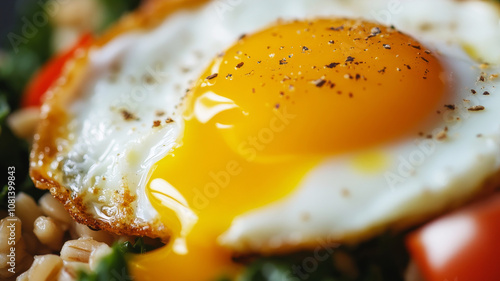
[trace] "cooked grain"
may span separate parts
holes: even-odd
[[[62,229],[58,226],[57,221],[52,218],[48,217],[40,216],[35,220],[34,227],[34,233],[40,242],[47,246],[51,249],[56,251],[60,249],[63,241],[63,237],[64,233]]]
[[[107,244],[100,242],[96,241],[91,238],[79,238],[81,239],[67,241],[63,246],[61,250],[61,258],[66,261],[72,261],[88,263],[91,253],[100,246]]]
[[[59,256],[53,255],[44,255],[42,256],[35,256],[35,260],[34,260],[33,264],[29,270],[28,277],[29,281],[47,281],[56,280],[59,273],[63,266],[63,261]]]
[[[51,194],[47,193],[40,198],[39,203],[42,210],[45,215],[57,220],[69,226],[71,224],[72,220],[71,216],[67,212],[62,204],[54,198]]]
[[[16,213],[23,223],[23,231],[29,232],[33,232],[34,223],[37,218],[43,215],[42,212],[33,198],[25,193],[21,192],[16,197]]]

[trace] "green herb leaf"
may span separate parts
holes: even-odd
[[[6,206],[1,206],[6,208],[7,204],[6,201],[7,203],[8,186],[9,185],[4,185],[0,193],[0,204],[4,205]]]
[[[125,257],[126,252],[124,252],[122,248],[119,244],[115,244],[112,248],[111,254],[102,258],[95,272],[89,273],[82,271],[78,277],[78,281],[107,281],[111,280],[124,281],[129,281],[133,280],[129,273],[126,256]]]
[[[157,248],[157,247],[145,243],[143,238],[142,237],[138,237],[138,239],[137,237],[134,244],[133,244],[128,241],[127,241],[120,245],[121,248],[122,246],[122,251],[129,253],[139,254],[143,254],[147,252],[151,251]]]
[[[128,241],[120,244],[116,243],[112,248],[112,253],[102,259],[97,267],[96,271],[90,273],[83,271],[79,273],[78,281],[106,281],[110,280],[125,281],[133,280],[131,276],[130,276],[127,263],[129,254],[142,254],[157,248],[156,246],[149,245],[144,242],[143,238],[138,237],[133,245]]]
[[[8,104],[7,99],[4,94],[0,93],[0,127],[4,122],[4,121],[9,113],[10,113],[10,108]],[[0,135],[1,133],[1,126],[0,128]]]
[[[102,4],[105,11],[105,18],[102,25],[99,29],[104,31],[110,24],[114,22],[127,12],[135,9],[138,7],[141,1],[139,0],[100,0],[101,4]]]
[[[404,241],[405,233],[395,235],[385,234],[355,247],[340,246],[329,251],[325,249],[319,249],[315,252],[302,252],[283,256],[259,258],[247,266],[241,277],[241,281],[294,281],[299,280],[322,281],[381,281],[385,280],[400,281],[404,280],[403,273],[408,263],[408,254],[405,249]],[[341,254],[340,257],[350,258],[354,265],[354,272],[346,268],[336,268],[335,257],[340,258],[337,254]]]

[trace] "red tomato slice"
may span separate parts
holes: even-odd
[[[407,245],[412,256],[427,281],[500,281],[500,195],[496,195],[487,200],[439,219],[410,234],[407,240]]]
[[[61,75],[66,62],[73,58],[77,50],[89,47],[93,40],[92,34],[88,33],[82,36],[70,49],[52,58],[37,71],[26,88],[21,103],[21,107],[25,108],[28,107],[39,107],[42,103],[42,98],[45,93]]]

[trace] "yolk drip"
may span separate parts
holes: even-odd
[[[223,54],[217,57],[188,94],[185,111],[185,127],[181,145],[157,164],[147,190],[150,200],[172,233],[172,239],[169,245],[152,253],[136,257],[133,262],[133,273],[138,280],[214,280],[223,275],[234,276],[240,268],[232,261],[231,251],[220,246],[217,240],[230,226],[233,219],[237,216],[279,200],[292,193],[306,173],[325,157],[367,148],[405,136],[430,115],[444,95],[445,85],[440,77],[443,69],[438,60],[415,40],[393,29],[367,22],[343,19],[321,20],[277,24],[257,34],[245,36]]]

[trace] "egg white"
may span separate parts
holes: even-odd
[[[385,157],[387,163],[375,173],[367,173],[355,167],[354,160],[369,152],[360,151],[326,159],[304,178],[293,194],[270,206],[240,216],[220,239],[220,243],[239,251],[261,251],[277,249],[285,245],[303,245],[315,243],[318,238],[329,237],[339,241],[347,241],[376,234],[393,224],[412,218],[423,217],[465,200],[481,189],[485,181],[500,170],[500,100],[498,80],[477,81],[482,72],[499,73],[500,15],[496,6],[480,1],[461,2],[448,0],[404,1],[360,0],[356,1],[306,0],[272,1],[212,1],[198,8],[181,10],[168,17],[157,27],[151,30],[139,30],[118,36],[106,45],[90,51],[90,65],[81,93],[68,109],[73,118],[68,126],[71,133],[59,153],[64,177],[62,184],[75,193],[84,195],[93,217],[110,222],[113,211],[105,204],[124,186],[137,198],[132,205],[138,222],[151,222],[159,217],[146,195],[145,190],[153,165],[182,143],[183,125],[181,104],[187,90],[218,53],[228,47],[243,34],[255,32],[281,19],[287,20],[337,16],[355,17],[394,26],[416,38],[439,55],[450,74],[457,93],[449,102],[458,105],[452,114],[443,108],[443,118],[429,127],[427,134],[433,134],[433,139],[415,137],[373,149]],[[486,109],[480,112],[469,112],[466,108],[482,104]],[[434,137],[446,127],[447,138],[439,141]],[[479,62],[490,62],[489,70],[479,69]],[[161,120],[161,126],[153,126],[155,120]],[[492,95],[482,96],[483,91],[489,91]],[[472,96],[470,89],[476,89],[478,93]],[[166,118],[172,118],[174,122],[166,123]]]

